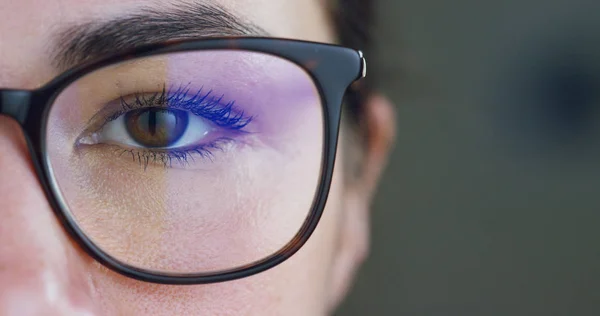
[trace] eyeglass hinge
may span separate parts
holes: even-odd
[[[361,60],[361,78],[365,78],[367,74],[367,63],[365,58],[363,52],[359,50],[358,53]]]

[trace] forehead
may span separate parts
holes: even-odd
[[[0,0],[0,87],[31,88],[43,84],[56,74],[50,63],[50,57],[56,35],[66,28],[93,22],[102,22],[140,12],[140,10],[150,8],[154,11],[159,12],[195,3],[214,4],[250,23],[254,24],[267,32],[270,36],[326,42],[331,42],[333,37],[324,0],[179,0],[25,0]]]

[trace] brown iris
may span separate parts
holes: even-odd
[[[134,141],[143,146],[151,148],[166,147],[174,143],[181,138],[187,128],[189,119],[188,115],[185,111],[168,109],[154,108],[148,108],[131,111],[126,113],[124,117],[127,131]]]

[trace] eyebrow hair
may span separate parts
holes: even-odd
[[[51,55],[53,67],[63,70],[94,59],[143,45],[179,39],[226,36],[268,36],[268,33],[259,27],[229,12],[224,8],[216,4],[202,3],[182,3],[174,6],[163,8],[144,7],[138,12],[100,22],[96,21],[70,26],[56,34]]]

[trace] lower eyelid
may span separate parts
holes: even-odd
[[[81,145],[76,149],[76,153],[82,158],[89,159],[97,159],[114,162],[121,161],[128,164],[133,163],[144,169],[151,167],[176,168],[181,167],[186,168],[190,168],[205,166],[212,163],[218,162],[221,154],[225,154],[232,149],[232,145],[222,139],[219,143],[181,149],[175,150],[167,150],[136,148],[129,148],[114,144]]]

